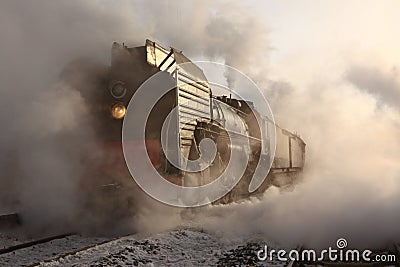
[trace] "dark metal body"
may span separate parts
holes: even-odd
[[[114,184],[115,180],[123,184],[120,179],[130,179],[128,177],[115,179],[115,173],[119,172],[126,176],[127,172],[122,153],[121,136],[123,119],[116,119],[111,116],[110,109],[117,102],[127,106],[130,100],[142,83],[150,77],[159,72],[163,72],[166,80],[174,89],[165,94],[154,107],[149,117],[146,128],[146,144],[149,156],[154,166],[163,177],[173,183],[183,186],[194,186],[207,184],[220,175],[226,166],[232,149],[242,150],[242,147],[231,147],[225,128],[226,124],[232,124],[235,128],[234,138],[240,141],[248,137],[251,151],[241,151],[241,153],[249,153],[249,162],[244,176],[232,191],[218,202],[225,203],[249,197],[248,186],[257,163],[261,160],[261,164],[268,164],[272,161],[272,168],[267,178],[255,194],[265,191],[270,185],[285,186],[293,183],[295,179],[294,173],[301,171],[304,165],[305,155],[305,144],[300,137],[278,127],[271,121],[251,111],[250,107],[252,103],[220,96],[216,97],[212,95],[211,89],[202,70],[194,64],[179,51],[172,48],[168,50],[151,41],[147,40],[145,46],[131,48],[115,43],[113,44],[111,66],[106,68],[97,76],[98,90],[91,98],[96,130],[106,149],[108,163],[102,164],[114,178],[110,180],[101,180],[103,184]],[[199,144],[203,138],[211,138],[217,143],[217,156],[209,168],[195,175],[188,175],[172,165],[165,157],[161,147],[161,128],[171,110],[178,106],[175,128],[180,126],[176,151],[177,158],[183,156],[189,159],[197,159],[199,155]],[[268,158],[271,147],[261,150],[261,131],[267,131],[276,127],[277,143],[275,159]],[[110,87],[117,82],[121,84],[127,89],[123,97],[116,99],[110,92]],[[256,116],[261,117],[262,125],[258,126]]]

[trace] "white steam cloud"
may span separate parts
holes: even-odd
[[[306,167],[303,174],[303,182],[295,187],[293,192],[280,193],[275,190],[268,190],[263,201],[252,201],[227,207],[210,207],[211,217],[203,222],[211,228],[232,235],[257,235],[285,244],[313,246],[331,246],[339,237],[346,237],[352,246],[373,247],[383,247],[400,238],[400,232],[397,227],[400,213],[399,199],[400,191],[400,141],[398,137],[400,133],[400,84],[396,72],[397,61],[383,64],[381,59],[371,60],[370,56],[362,54],[349,56],[345,53],[340,54],[342,47],[335,49],[331,53],[326,52],[318,60],[314,54],[292,55],[293,65],[278,66],[274,71],[275,76],[282,77],[282,80],[254,77],[257,83],[264,88],[271,105],[277,122],[282,126],[299,133],[306,142]],[[357,50],[357,46],[349,46],[345,48]],[[363,57],[369,57],[368,63],[364,62]],[[294,66],[298,66],[297,70],[293,71]],[[341,61],[337,60],[339,54]],[[240,70],[246,71],[245,67]]]
[[[143,44],[145,38],[151,38],[184,51],[189,57],[222,60],[249,75],[264,89],[278,123],[285,128],[297,131],[307,143],[306,164],[303,180],[292,192],[281,193],[276,190],[269,190],[261,201],[257,200],[220,207],[211,207],[204,210],[198,220],[205,228],[233,235],[259,235],[281,242],[319,244],[331,243],[340,237],[347,237],[351,245],[381,245],[400,236],[399,222],[400,141],[399,80],[394,67],[392,72],[379,59],[360,65],[364,56],[362,49],[350,57],[347,51],[358,48],[355,44],[320,57],[307,58],[310,52],[300,56],[296,54],[286,59],[289,64],[274,67],[275,77],[268,76],[274,66],[269,59],[270,52],[269,29],[254,10],[231,2],[191,1],[140,2],[120,1],[116,4],[99,1],[69,1],[65,2],[43,1],[3,1],[0,6],[0,61],[1,108],[0,121],[4,125],[0,145],[4,152],[0,158],[0,166],[5,170],[0,179],[2,208],[10,207],[15,194],[38,224],[48,223],[53,224],[73,220],[79,200],[75,199],[75,192],[80,189],[75,180],[84,169],[74,149],[83,133],[90,135],[90,129],[81,129],[80,114],[86,112],[80,108],[84,99],[79,92],[56,83],[58,74],[67,62],[81,55],[94,57],[107,64],[112,41],[126,42],[129,46]],[[147,231],[156,230],[182,223],[173,215],[163,224],[149,222],[161,221],[159,215],[171,216],[161,205],[156,215],[143,205],[144,210],[136,218],[138,227]],[[235,79],[227,74],[228,81]],[[18,162],[19,169],[12,166]]]
[[[65,228],[76,226],[74,222],[81,214],[82,199],[79,200],[80,180],[85,174],[85,164],[87,155],[83,148],[94,137],[85,107],[86,102],[85,94],[74,87],[59,81],[59,74],[68,63],[80,57],[93,58],[105,65],[109,64],[111,43],[115,41],[124,42],[130,46],[140,45],[144,43],[145,38],[151,38],[184,50],[186,54],[201,57],[224,59],[232,65],[245,65],[250,67],[253,60],[265,56],[267,46],[266,39],[256,43],[263,49],[256,49],[256,45],[250,37],[264,31],[264,25],[249,15],[243,16],[239,6],[225,3],[169,1],[165,2],[131,1],[120,1],[116,4],[102,1],[78,1],[58,2],[43,0],[37,2],[15,1],[5,1],[1,3],[0,15],[0,33],[2,40],[0,47],[0,58],[2,63],[0,67],[1,104],[0,120],[5,129],[2,133],[0,144],[4,152],[0,165],[4,171],[0,180],[1,190],[0,212],[19,211],[30,226],[46,229],[54,226]],[[252,59],[244,52],[252,48],[256,53]],[[241,40],[240,46],[235,44],[235,40]],[[83,77],[75,77],[79,82]],[[238,23],[231,23],[234,18]],[[87,87],[88,90],[99,89]],[[181,23],[188,20],[189,24]]]
[[[97,152],[84,97],[78,89],[59,80],[60,71],[70,62],[79,57],[91,57],[108,64],[111,44],[115,39],[132,38],[134,23],[133,11],[126,7],[131,5],[128,1],[121,2],[119,7],[104,2],[90,1],[86,2],[76,1],[59,2],[49,1],[3,1],[0,5],[0,34],[2,40],[0,44],[0,72],[1,104],[0,121],[3,129],[0,141],[0,146],[3,152],[0,161],[2,172],[0,179],[0,213],[19,212],[27,226],[35,230],[56,231],[62,229],[66,231],[74,230],[78,225],[82,204],[79,192],[81,186],[80,181],[85,174],[87,160]],[[84,150],[91,145],[93,155]],[[121,28],[121,19],[125,22]],[[86,90],[94,90],[88,86]]]

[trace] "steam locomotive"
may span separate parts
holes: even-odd
[[[129,48],[123,44],[112,43],[111,66],[102,66],[92,63],[76,63],[64,70],[62,77],[75,87],[79,87],[91,113],[98,138],[104,148],[103,159],[97,163],[98,177],[96,184],[108,190],[118,187],[130,188],[134,182],[129,176],[122,152],[121,133],[128,104],[139,87],[149,78],[157,73],[163,72],[167,83],[171,84],[174,89],[165,94],[154,106],[147,120],[145,135],[145,142],[148,155],[154,168],[168,181],[179,186],[195,186],[209,183],[218,177],[227,166],[232,149],[238,149],[231,146],[226,128],[227,124],[233,126],[237,135],[249,138],[250,150],[245,152],[249,154],[249,161],[244,175],[232,190],[223,197],[215,202],[224,204],[246,198],[253,194],[263,193],[269,186],[285,187],[294,183],[305,163],[305,143],[299,136],[279,127],[272,121],[258,114],[252,102],[221,95],[215,96],[202,69],[193,63],[187,68],[179,67],[182,63],[192,63],[182,52],[173,48],[167,49],[152,41],[147,40],[144,46]],[[161,144],[161,135],[163,123],[169,118],[167,116],[174,107],[179,107],[175,126],[177,130],[178,142],[175,153],[188,159],[196,159],[200,156],[199,145],[204,138],[211,138],[217,145],[216,156],[207,169],[197,172],[197,175],[189,174],[172,164],[166,156]],[[248,188],[254,170],[260,161],[264,164],[272,164],[267,178],[255,192],[249,193]],[[276,129],[276,143],[275,158],[270,158],[271,147],[262,150],[262,132],[269,135],[268,129]],[[257,117],[261,118],[262,124],[257,123]]]

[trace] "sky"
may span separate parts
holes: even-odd
[[[292,69],[301,69],[304,76],[303,71],[309,69],[306,64],[299,65],[299,63],[312,61],[323,65],[326,60],[334,60],[339,62],[345,57],[354,58],[362,63],[368,64],[368,61],[380,61],[384,64],[395,66],[400,60],[400,54],[398,50],[400,43],[400,28],[398,27],[400,20],[398,13],[400,6],[399,1],[360,1],[356,0],[344,1],[284,1],[249,1],[248,5],[256,9],[263,18],[270,30],[269,37],[273,48],[270,55],[272,68],[288,71],[296,72]]]

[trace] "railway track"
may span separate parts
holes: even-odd
[[[100,238],[86,237],[75,234],[68,234],[56,235],[26,242],[8,247],[0,250],[0,266],[55,266],[53,265],[83,266],[87,263],[93,263],[93,266],[105,266],[101,265],[112,261],[121,262],[135,262],[141,260],[148,262],[163,262],[166,260],[171,263],[172,258],[176,257],[181,260],[184,254],[175,254],[170,252],[176,250],[175,241],[179,244],[184,237],[193,246],[192,242],[200,240],[209,247],[212,243],[209,238],[190,239],[190,235],[203,237],[197,231],[192,232],[188,231],[184,233],[178,232],[167,233],[165,238],[161,240],[159,236],[153,240],[139,234],[109,238]],[[220,250],[220,244],[215,244],[216,251],[210,249],[211,253],[220,252],[213,254],[218,260],[219,266],[238,266],[227,264],[235,262],[245,262],[254,256],[254,251],[260,248],[258,243],[250,243],[238,246],[226,251]],[[368,266],[372,267],[385,266],[399,266],[398,262],[370,262],[366,263],[346,262],[336,262],[326,259],[313,262],[308,261],[294,260],[284,263],[284,266],[290,267],[337,266],[349,267]],[[400,246],[392,243],[390,247],[380,250],[375,250],[372,255],[396,255],[396,259],[400,259]],[[295,248],[300,254],[305,250],[309,250],[309,248],[302,246]],[[190,257],[198,257],[196,244]],[[282,266],[283,262],[277,262],[278,266]],[[189,256],[189,252],[185,251]]]
[[[69,234],[64,234],[52,236],[44,238],[31,241],[8,247],[3,249],[0,249],[0,255],[5,254],[16,251],[22,249],[28,248],[33,246],[45,243],[58,239],[62,239],[68,236],[70,236],[73,234],[71,233],[67,233]]]
[[[84,236],[74,233],[65,233],[41,237],[42,238],[32,239],[25,236],[22,222],[18,213],[10,213],[8,214],[0,214],[0,266],[39,266],[54,261],[62,260],[64,258],[107,243],[117,240],[124,236],[112,237],[92,237]]]
[[[30,241],[7,247],[0,250],[0,266],[38,266],[42,263],[62,258],[94,247],[100,245],[116,240],[117,238],[86,237],[75,234],[68,233],[66,234],[56,235]]]
[[[31,267],[40,266],[41,264],[48,263],[54,261],[58,261],[63,258],[74,255],[78,253],[83,252],[87,250],[91,249],[97,246],[103,245],[116,240],[120,238],[118,237],[119,238],[114,238],[110,239],[94,244],[87,246],[68,252],[62,254],[55,257],[43,260],[44,261],[37,262],[27,266],[27,267]]]

